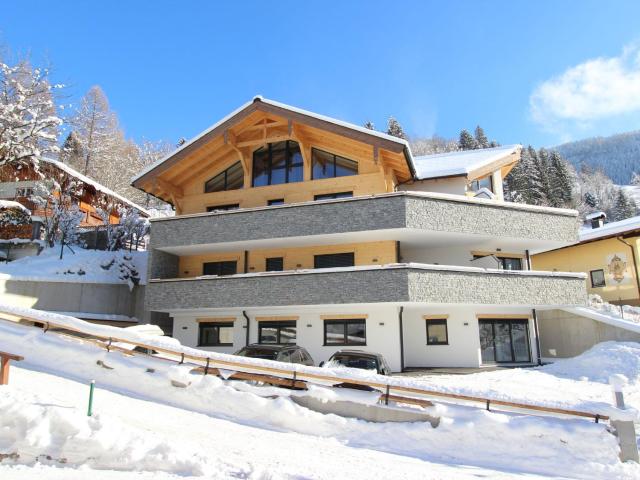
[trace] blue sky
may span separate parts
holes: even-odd
[[[552,145],[568,139],[640,129],[640,2],[634,1],[394,1],[339,1],[225,2],[79,2],[52,1],[7,2],[0,20],[0,43],[14,54],[30,53],[34,63],[51,62],[56,80],[68,85],[69,101],[74,102],[94,83],[103,87],[128,137],[175,141],[193,136],[257,94],[359,124],[371,119],[381,130],[390,114],[396,116],[409,134],[456,136],[460,129],[481,124],[490,137],[504,143],[532,143],[537,146]]]

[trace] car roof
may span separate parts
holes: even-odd
[[[378,353],[362,351],[363,350],[350,349],[352,350],[340,350],[334,353],[333,355],[347,354],[347,355],[375,357],[378,358],[382,357],[382,355]]]
[[[266,350],[279,351],[287,349],[292,349],[301,348],[296,345],[281,345],[265,344],[261,344],[253,343],[255,344],[251,344],[244,347],[242,348],[257,348]]]

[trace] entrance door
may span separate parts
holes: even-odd
[[[530,362],[531,358],[528,325],[528,320],[494,319],[483,319],[479,321],[479,328],[481,351],[482,359],[483,363],[507,363]]]

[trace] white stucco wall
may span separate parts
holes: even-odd
[[[465,177],[450,177],[438,179],[424,180],[418,181],[408,184],[400,185],[397,190],[404,191],[418,191],[465,195],[467,182]]]

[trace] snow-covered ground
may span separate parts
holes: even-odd
[[[26,257],[7,263],[0,263],[0,279],[32,280],[89,283],[127,283],[126,279],[121,278],[120,264],[125,263],[132,266],[138,272],[141,284],[146,281],[147,252],[143,251],[109,251],[89,250],[78,247],[73,247],[74,254],[66,247],[61,261],[60,257],[60,246],[43,249],[40,255]]]
[[[176,475],[212,478],[479,478],[550,477],[559,478],[640,478],[640,467],[618,462],[616,441],[602,423],[489,412],[481,409],[439,404],[429,410],[443,419],[436,429],[427,424],[377,424],[312,412],[283,397],[270,398],[276,389],[190,374],[187,368],[154,358],[126,357],[116,352],[109,353],[73,339],[6,322],[0,322],[0,349],[24,355],[26,360],[12,367],[11,386],[0,388],[0,454],[21,453],[19,458],[6,457],[0,467],[0,478],[144,478],[165,479]],[[610,389],[605,383],[610,373],[624,373],[631,382],[625,391],[629,404],[639,404],[640,345],[631,344],[604,344],[576,359],[537,369],[519,369],[466,376],[418,378],[412,381],[430,383],[439,389],[523,400],[531,403],[552,397],[556,403],[582,408],[611,401]],[[85,417],[89,379],[96,379],[95,417]],[[191,383],[185,389],[171,386],[171,379]]]
[[[640,324],[640,307],[636,307],[628,305],[614,305],[604,301],[599,295],[591,294],[589,296],[589,306],[594,309],[602,313],[612,317],[631,322],[636,324]]]

